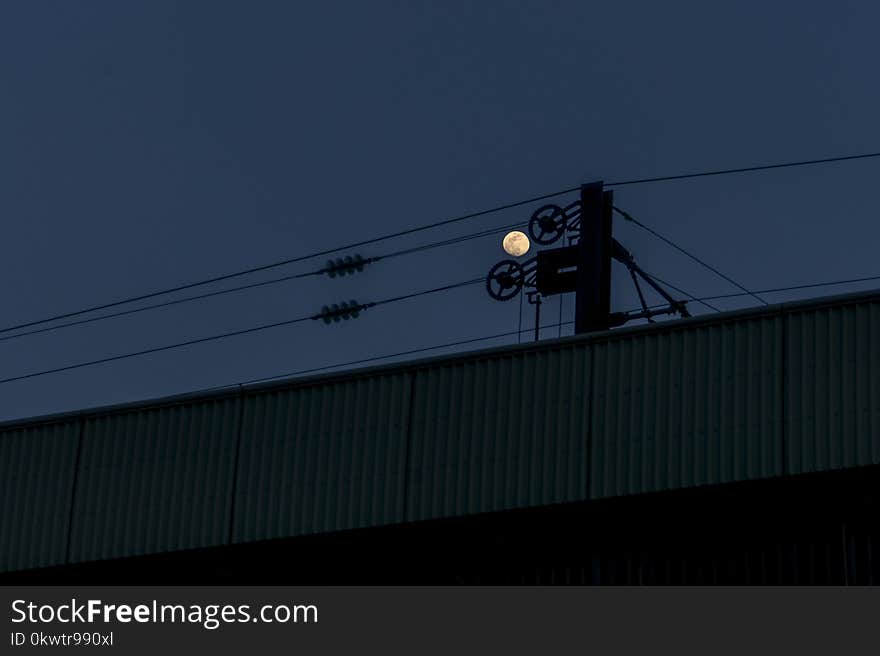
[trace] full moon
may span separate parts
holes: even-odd
[[[528,238],[522,231],[511,231],[504,238],[502,244],[504,251],[508,254],[515,257],[519,257],[525,254],[530,249],[530,243]]]

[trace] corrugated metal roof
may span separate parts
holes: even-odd
[[[0,566],[11,569],[270,538],[778,475],[879,462],[880,418],[880,292],[783,305],[346,372],[89,411],[66,417],[0,424]]]

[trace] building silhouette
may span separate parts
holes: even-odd
[[[878,577],[878,466],[880,462],[880,291],[803,301],[325,375],[0,424],[0,583],[520,584],[874,584]]]

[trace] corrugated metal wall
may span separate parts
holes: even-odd
[[[88,418],[85,423],[74,504],[70,551],[70,562],[118,557],[222,544],[228,539],[240,400],[230,399],[180,404]]]
[[[76,456],[79,437],[80,423],[75,420],[0,431],[0,571],[6,571],[55,565],[65,563]]]
[[[592,404],[592,440],[591,497],[595,498],[771,476],[782,473],[782,317],[777,315],[688,328],[633,334],[596,343],[593,347],[595,365]]]
[[[787,316],[787,377],[786,421],[788,468],[794,473],[880,463],[880,302],[874,301],[794,311]]]
[[[398,374],[248,395],[245,406],[235,510],[234,542],[355,528],[403,521],[404,473],[412,374]]]
[[[288,383],[229,394],[93,412],[61,422],[0,427],[0,567],[7,570],[263,539],[771,476],[880,462],[880,296],[875,294],[708,318],[389,367],[345,377]]]
[[[407,492],[407,520],[413,520],[585,499],[587,466],[586,431],[589,402],[590,352],[582,345],[477,360],[422,369],[417,373]]]

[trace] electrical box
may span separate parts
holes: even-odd
[[[536,288],[544,297],[556,294],[574,292],[577,287],[577,267],[579,250],[577,245],[559,248],[543,250],[537,253]]]

